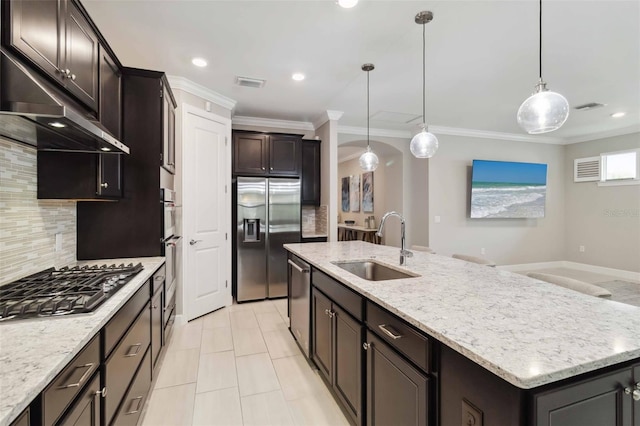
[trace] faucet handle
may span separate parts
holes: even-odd
[[[412,252],[408,250],[401,250],[401,255],[407,257],[413,257],[413,252]]]

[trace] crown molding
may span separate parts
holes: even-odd
[[[567,144],[571,144],[589,141],[630,134],[636,133],[640,133],[640,123],[635,125],[629,126],[623,128],[615,129],[588,135],[577,136],[565,138]]]
[[[317,119],[313,121],[313,125],[315,129],[317,129],[328,121],[336,121],[340,119],[344,113],[343,111],[331,110],[327,110],[321,114]]]
[[[450,135],[455,136],[463,136],[487,139],[491,139],[526,142],[561,145],[565,143],[565,138],[542,136],[537,136],[525,134],[500,132],[471,129],[447,127],[443,126],[429,126],[430,131],[436,134]]]
[[[429,130],[437,135],[447,135],[502,140],[555,144],[566,144],[565,138],[555,138],[517,134],[487,131],[439,126],[429,126]],[[407,130],[369,129],[370,136],[387,137],[405,139],[411,139],[413,133]],[[368,130],[362,127],[346,126],[338,126],[338,133],[356,135],[361,135],[366,136]]]
[[[233,111],[238,103],[234,100],[196,83],[186,78],[179,76],[167,76],[169,83],[173,89],[181,90],[200,97],[221,107]]]
[[[232,119],[232,125],[242,125],[275,128],[279,128],[303,131],[315,131],[315,128],[313,124],[309,122],[292,121],[273,119],[243,116],[234,116]]]

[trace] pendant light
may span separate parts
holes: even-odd
[[[370,146],[369,129],[369,119],[370,115],[369,110],[369,72],[375,68],[373,64],[368,63],[362,65],[362,70],[367,72],[367,148],[365,152],[360,156],[359,161],[360,167],[365,171],[373,171],[377,168],[379,161],[377,155],[372,151]]]
[[[426,45],[425,32],[426,24],[432,21],[433,17],[433,13],[429,11],[421,11],[415,17],[415,22],[423,26],[423,110],[421,127],[421,131],[412,138],[410,145],[410,152],[417,158],[431,158],[436,152],[439,145],[437,137],[428,131],[428,127],[426,123],[426,64]]]
[[[539,134],[554,131],[560,128],[567,120],[569,113],[569,105],[567,100],[563,95],[548,90],[542,76],[542,0],[539,0],[539,80],[535,87],[534,93],[522,103],[517,113],[517,120],[519,125],[529,134]]]

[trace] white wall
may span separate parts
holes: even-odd
[[[449,255],[459,253],[482,256],[495,260],[499,264],[513,264],[562,260],[565,256],[564,228],[565,224],[565,175],[564,146],[533,143],[439,135],[440,148],[429,164],[429,246],[439,254]],[[548,164],[546,204],[546,214],[544,218],[534,219],[469,219],[471,168],[473,159],[542,163]],[[439,215],[442,223],[435,223],[434,218]],[[481,255],[481,247],[487,251]]]
[[[577,158],[597,156],[601,153],[640,148],[640,133],[626,135],[568,145],[565,148],[566,260],[588,264],[631,271],[640,272],[640,185],[618,186],[600,186],[595,182],[573,182],[573,161]],[[585,252],[579,252],[579,246],[585,246]]]

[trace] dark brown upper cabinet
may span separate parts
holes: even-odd
[[[168,84],[165,83],[163,78],[160,83],[161,84],[162,110],[163,141],[162,154],[162,167],[164,168],[172,174],[175,174],[175,113],[176,103],[170,90]]]
[[[122,119],[121,115],[122,105],[122,95],[121,86],[122,74],[117,62],[107,49],[102,46],[100,48],[100,98],[99,118],[104,127],[117,139],[121,139],[121,135]]]
[[[116,200],[122,197],[123,193],[122,176],[122,154],[99,154],[75,152],[45,151],[38,151],[37,155],[38,199]]]
[[[319,206],[321,197],[321,175],[320,171],[321,164],[320,160],[321,154],[321,149],[320,141],[316,140],[303,140],[301,144],[301,201],[303,205],[312,205]]]
[[[98,36],[80,7],[72,0],[12,0],[3,2],[3,26],[7,26],[3,43],[19,53],[56,82],[61,85],[73,96],[92,111],[98,111],[99,83],[99,45]]]
[[[233,165],[233,173],[239,175],[300,176],[300,163],[301,137],[297,135],[288,135],[245,132],[234,132],[233,141],[233,154],[234,158]]]

